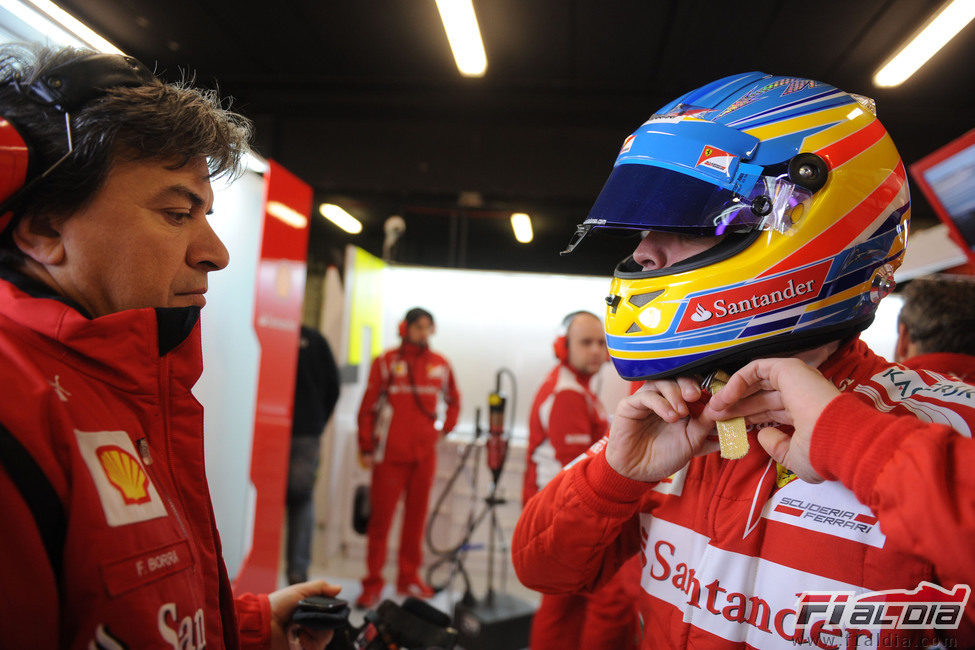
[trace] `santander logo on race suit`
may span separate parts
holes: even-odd
[[[722,290],[691,298],[676,331],[683,332],[754,316],[811,300],[820,294],[831,263],[828,259],[814,265],[792,272],[756,282],[751,282],[730,290]]]

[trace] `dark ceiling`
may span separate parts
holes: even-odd
[[[655,110],[678,95],[721,76],[751,70],[810,77],[877,99],[878,113],[908,164],[972,128],[975,109],[975,28],[971,24],[912,78],[896,89],[875,89],[870,79],[880,64],[942,4],[941,0],[851,0],[718,2],[705,0],[473,0],[490,66],[483,79],[462,78],[457,71],[433,0],[280,0],[255,4],[231,0],[65,0],[60,4],[125,50],[174,79],[184,68],[196,71],[198,84],[219,87],[257,126],[256,148],[314,186],[317,199],[340,203],[364,223],[364,233],[353,237],[316,218],[309,255],[314,264],[328,263],[347,242],[380,254],[383,221],[393,213],[404,216],[408,228],[398,251],[398,261],[437,266],[605,274],[620,251],[595,247],[561,259],[558,253],[600,189],[623,138]],[[533,216],[536,239],[526,247],[515,243],[507,218],[512,211],[527,211]],[[931,226],[936,219],[920,192],[914,192],[916,226]],[[479,193],[479,201],[459,203],[460,193]]]

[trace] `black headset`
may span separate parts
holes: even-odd
[[[40,173],[33,173],[30,143],[24,132],[18,129],[7,117],[0,115],[0,233],[10,222],[13,216],[7,207],[29,191],[31,187],[47,176],[73,152],[71,114],[103,95],[111,88],[142,86],[152,82],[154,77],[151,71],[135,58],[116,54],[93,53],[81,56],[51,69],[30,84],[24,84],[21,79],[15,77],[6,82],[22,95],[41,107],[52,108],[64,116],[66,135],[66,153]]]

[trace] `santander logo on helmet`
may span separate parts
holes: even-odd
[[[817,299],[830,266],[829,262],[822,262],[794,273],[786,274],[771,279],[734,288],[725,288],[690,300],[684,317],[679,323],[676,331],[680,332],[725,323],[736,319],[751,318]]]

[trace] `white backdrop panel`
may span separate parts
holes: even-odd
[[[419,305],[434,314],[437,330],[431,342],[432,349],[442,352],[452,363],[462,396],[462,409],[457,431],[473,431],[475,407],[482,407],[482,424],[486,426],[486,400],[495,385],[497,371],[502,367],[510,369],[517,379],[515,436],[526,435],[531,402],[544,377],[555,364],[552,346],[564,315],[583,308],[603,318],[610,277],[440,269],[395,266],[387,269],[384,285],[384,312],[383,339],[387,347],[398,343],[397,326],[408,309]],[[610,413],[617,399],[626,392],[626,385],[617,375],[608,363],[593,383]],[[502,391],[511,396],[511,387],[506,376],[502,381]]]

